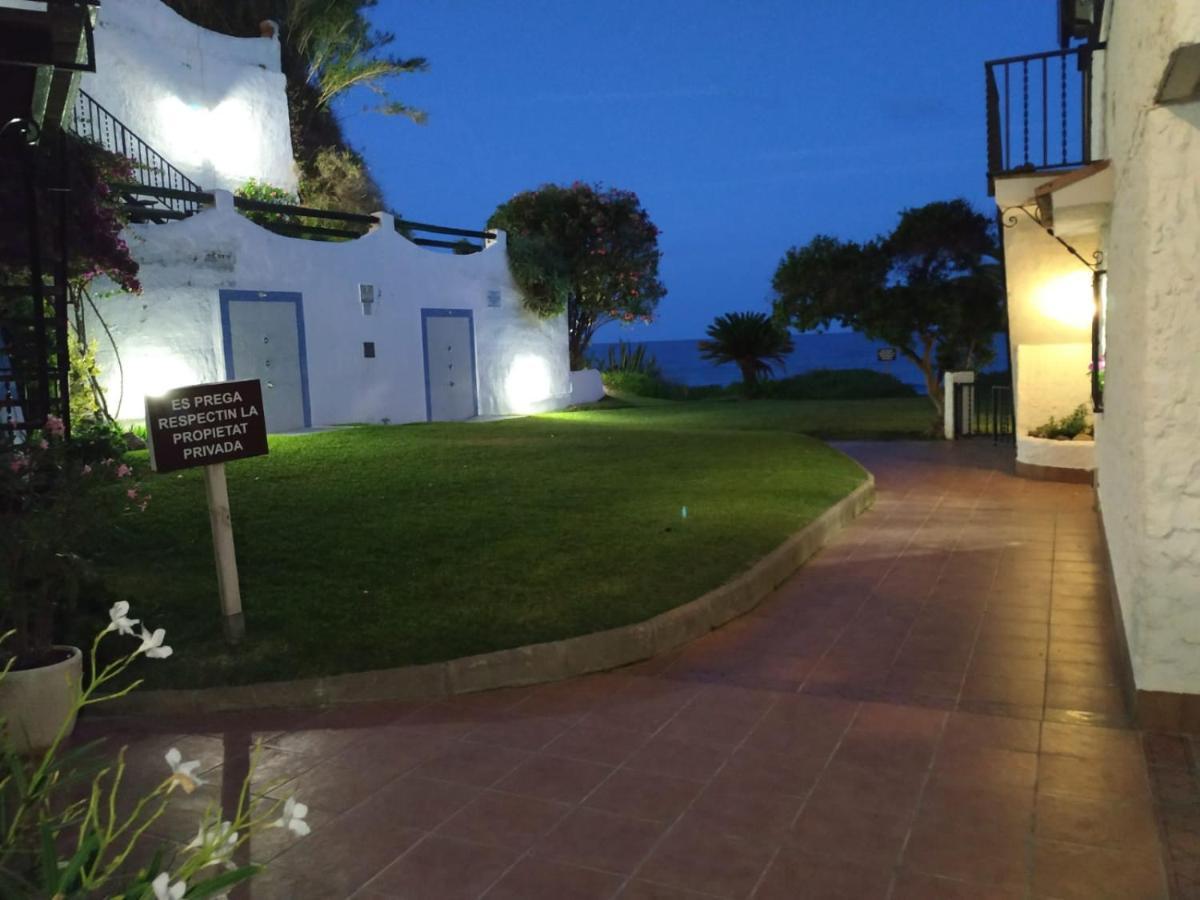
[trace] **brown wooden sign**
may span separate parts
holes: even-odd
[[[255,379],[185,386],[145,400],[146,418],[151,465],[157,472],[168,472],[192,467],[207,466],[242,458],[268,454],[268,449],[260,380]]]

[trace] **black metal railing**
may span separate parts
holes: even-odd
[[[234,196],[234,208],[268,230],[285,236],[317,240],[348,240],[360,237],[380,221],[375,215],[275,203]],[[131,222],[138,224],[183,219],[202,208],[214,205],[214,196],[211,192],[150,186],[137,183],[118,183],[111,186],[128,201],[121,208]],[[396,231],[418,246],[452,250],[456,253],[467,254],[481,251],[484,245],[476,241],[495,240],[495,232],[452,227],[396,218],[394,222]],[[416,236],[415,232],[459,238],[455,241]],[[185,211],[168,204],[185,204]]]
[[[977,374],[975,383],[955,382],[953,396],[947,399],[953,404],[953,432],[956,439],[990,435],[994,444],[1013,442],[1015,429],[1011,385],[1007,373],[999,374]]]
[[[74,133],[91,140],[110,152],[124,156],[134,163],[133,175],[140,187],[159,190],[127,195],[131,203],[187,215],[199,210],[200,204],[186,195],[200,190],[200,186],[189,178],[88,94],[80,90],[77,94],[71,125]],[[178,216],[165,216],[162,218],[178,218]]]
[[[995,176],[1026,171],[1064,169],[1091,162],[1091,125],[1092,121],[1091,74],[1094,54],[1104,49],[1104,44],[1088,44],[1071,48],[992,60],[985,63],[986,95],[987,163],[990,192]]]

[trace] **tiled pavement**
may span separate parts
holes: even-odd
[[[1007,453],[985,444],[846,444],[878,477],[879,503],[758,610],[672,655],[622,671],[557,684],[418,704],[378,704],[314,711],[232,714],[188,721],[82,723],[84,732],[125,727],[132,759],[155,771],[171,744],[203,762],[209,784],[181,802],[161,829],[190,837],[198,811],[239,781],[251,740],[266,742],[258,785],[288,779],[276,793],[295,793],[311,805],[312,836],[290,843],[276,830],[250,853],[270,865],[245,895],[257,898],[470,898],[674,900],[709,898],[1026,898],[1155,898],[1200,896],[1200,801],[1192,745],[1186,738],[1129,731],[1114,662],[1114,637],[1089,489],[1014,479],[1003,471]]]

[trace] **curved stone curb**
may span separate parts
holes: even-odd
[[[827,543],[831,537],[874,504],[875,480],[869,473],[865,482],[741,575],[690,602],[639,623],[572,638],[486,653],[438,663],[288,681],[203,689],[145,691],[106,703],[96,711],[103,715],[200,713],[264,708],[298,707],[381,700],[430,700],[456,694],[548,682],[624,666],[670,651],[753,609]]]

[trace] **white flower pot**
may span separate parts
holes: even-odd
[[[66,732],[69,736],[75,725],[75,703],[80,692],[82,676],[82,653],[77,647],[56,647],[69,653],[66,659],[38,668],[9,671],[0,681],[0,714],[13,749],[19,752],[37,751],[49,747],[65,721],[70,719]]]

